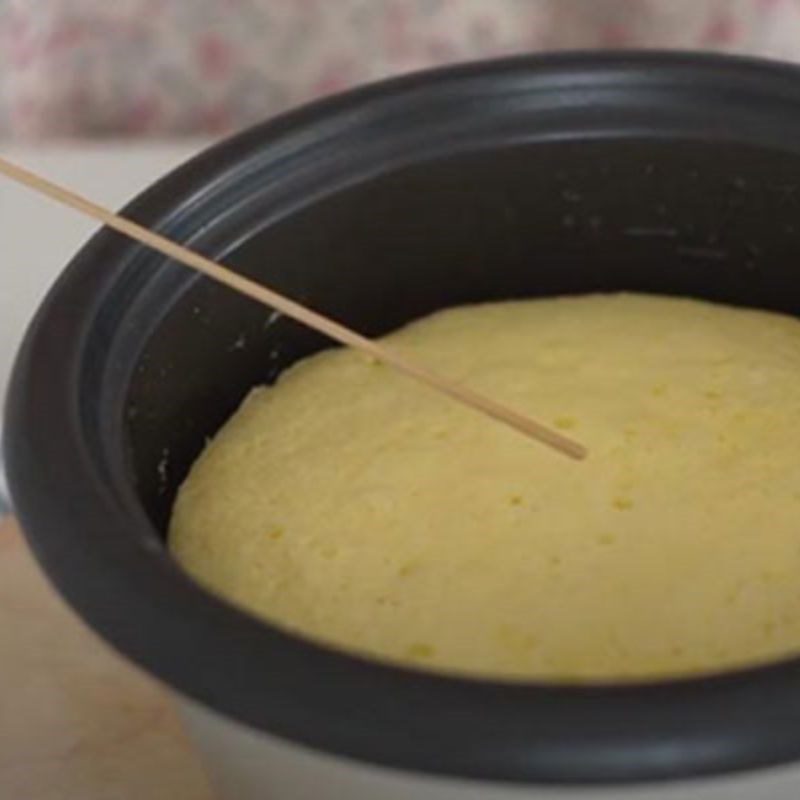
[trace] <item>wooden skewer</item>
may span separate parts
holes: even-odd
[[[9,178],[90,217],[242,294],[247,296],[343,344],[359,350],[451,398],[473,408],[566,455],[579,460],[586,457],[588,451],[583,445],[532,419],[484,395],[455,383],[421,365],[408,360],[391,349],[339,323],[182,245],[111,211],[68,189],[0,157],[0,172]]]

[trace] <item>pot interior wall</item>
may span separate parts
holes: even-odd
[[[800,159],[795,154],[727,144],[645,138],[637,140],[551,141],[455,155],[433,162],[403,167],[326,196],[266,227],[259,207],[250,208],[252,234],[241,236],[226,258],[229,264],[367,333],[381,334],[434,309],[460,303],[565,293],[628,290],[687,295],[800,314],[800,292],[795,288],[800,252]],[[223,289],[187,275],[184,289],[146,340],[128,390],[126,429],[130,464],[141,500],[159,528],[165,529],[174,492],[203,445],[255,384],[270,382],[290,363],[328,344],[321,337]],[[151,303],[165,302],[155,291]]]

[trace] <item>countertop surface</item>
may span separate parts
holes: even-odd
[[[0,798],[19,800],[211,800],[205,778],[165,692],[100,642],[66,607],[47,584],[8,517],[0,525]],[[54,278],[97,226],[0,178],[0,398],[4,395],[13,356],[30,316]],[[0,147],[1,154],[57,180],[67,182],[101,202],[117,207],[200,147],[196,141],[162,145],[64,146],[41,148]]]
[[[55,594],[35,564],[15,526],[8,517],[0,523],[0,749],[0,798],[13,800],[211,800],[211,793],[200,765],[181,726],[167,694],[149,678],[130,666],[87,630]]]

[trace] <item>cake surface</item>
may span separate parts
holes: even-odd
[[[176,501],[169,534],[170,549],[185,569],[207,588],[279,626],[354,652],[438,671],[540,681],[654,678],[719,670],[800,653],[800,322],[791,317],[676,298],[618,294],[499,303],[445,310],[385,337],[388,344],[441,372],[567,433],[589,447],[589,458],[576,463],[351,351],[330,349],[287,370],[275,387],[255,389],[197,460]]]

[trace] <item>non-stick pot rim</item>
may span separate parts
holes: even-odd
[[[131,487],[119,486],[119,466],[100,463],[87,435],[87,419],[101,412],[78,402],[88,354],[106,345],[97,340],[97,317],[120,274],[106,265],[127,263],[138,248],[112,232],[102,231],[78,254],[37,313],[16,362],[7,407],[6,450],[12,496],[32,548],[57,588],[92,628],[130,658],[179,691],[244,724],[329,752],[400,769],[481,779],[541,783],[594,783],[654,780],[726,772],[780,763],[800,757],[800,660],[713,677],[628,686],[556,687],[439,676],[374,662],[319,646],[256,620],[204,591],[172,564],[142,510],[131,505]],[[243,166],[255,153],[298,150],[320,125],[342,125],[349,133],[375,124],[383,105],[410,112],[432,95],[454,92],[468,100],[509,84],[523,87],[530,76],[558,91],[612,74],[641,86],[663,85],[672,91],[698,83],[771,95],[773,104],[800,104],[800,70],[750,59],[654,53],[648,54],[572,54],[522,58],[458,67],[394,80],[322,101],[253,129],[214,148],[160,181],[126,209],[131,216],[176,235],[177,223],[192,225],[194,208],[216,187],[242,178]]]

